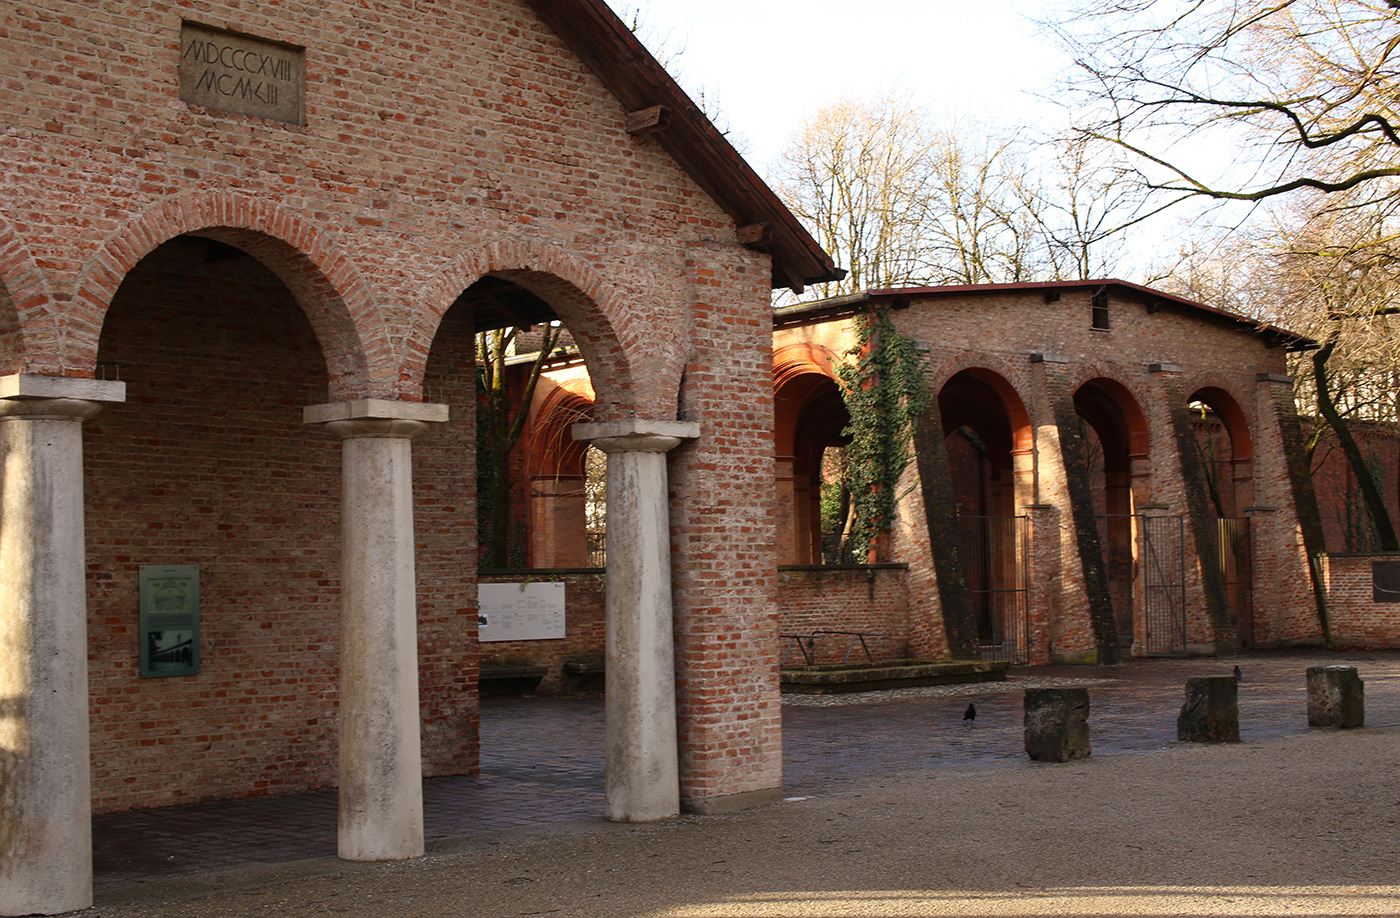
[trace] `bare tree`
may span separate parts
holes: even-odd
[[[563,332],[563,326],[556,323],[544,326],[543,337],[529,369],[522,391],[514,399],[507,378],[507,360],[514,356],[514,344],[519,336],[529,329],[505,328],[478,333],[476,342],[478,383],[478,419],[487,453],[479,462],[490,469],[490,493],[482,523],[490,523],[484,567],[504,568],[508,560],[509,504],[510,491],[509,458],[524,429],[535,389],[544,366]]]
[[[864,289],[931,284],[1000,282],[1030,279],[1046,270],[1035,237],[1035,221],[1026,211],[1028,170],[1014,143],[967,119],[949,119],[939,123],[906,96],[891,94],[877,100],[846,99],[825,107],[805,123],[783,154],[775,186],[787,204],[848,274],[844,281],[822,285],[816,295],[833,296]]]
[[[1319,342],[1317,349],[1293,354],[1290,367],[1301,412],[1313,420],[1306,444],[1314,469],[1333,450],[1340,451],[1351,467],[1378,547],[1399,550],[1393,522],[1375,478],[1374,460],[1365,454],[1351,432],[1351,421],[1400,422],[1400,325],[1400,243],[1386,218],[1374,204],[1355,208],[1329,207],[1308,199],[1275,211],[1269,224],[1189,253],[1159,285],[1180,294],[1290,328]]]
[[[1071,88],[1085,115],[1079,123],[1082,135],[1110,143],[1135,155],[1144,185],[1167,195],[1167,203],[1187,198],[1257,201],[1302,189],[1330,193],[1357,189],[1366,203],[1395,203],[1400,192],[1393,180],[1400,175],[1400,142],[1395,121],[1400,92],[1394,57],[1400,38],[1400,10],[1389,0],[1110,0],[1077,7],[1053,25],[1076,56],[1079,76]]]

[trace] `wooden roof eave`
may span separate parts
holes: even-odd
[[[664,125],[652,131],[660,145],[740,227],[763,226],[765,231],[750,245],[770,253],[773,261],[772,287],[790,287],[800,292],[804,285],[842,279],[845,274],[741,156],[603,0],[527,0],[539,15],[596,75],[630,113],[662,105],[670,114]]]

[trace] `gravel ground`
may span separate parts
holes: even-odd
[[[1221,746],[1179,746],[1145,755],[1100,756],[1065,765],[1022,763],[977,770],[890,773],[838,794],[807,796],[731,816],[677,819],[645,826],[619,826],[591,820],[438,842],[423,859],[405,863],[356,865],[325,859],[157,882],[102,893],[90,914],[104,918],[214,918],[264,915],[509,918],[558,914],[579,918],[700,918],[892,916],[1367,915],[1400,917],[1400,785],[1400,727],[1328,731]]]

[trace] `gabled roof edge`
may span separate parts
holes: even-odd
[[[800,289],[805,285],[842,279],[845,274],[759,176],[603,0],[527,0],[537,13],[595,74],[630,113],[660,105],[669,109],[669,122],[654,133],[661,146],[740,227],[762,225],[767,227],[766,241],[754,245],[770,253],[773,263],[772,286]]]

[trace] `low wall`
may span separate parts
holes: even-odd
[[[532,664],[545,665],[549,671],[537,689],[542,695],[564,692],[563,664],[568,661],[585,659],[602,660],[605,650],[605,573],[600,569],[530,570],[480,572],[479,582],[483,584],[551,581],[565,583],[565,637],[561,639],[521,641],[495,641],[479,643],[481,666]]]
[[[1400,649],[1400,553],[1357,554],[1333,553],[1322,557],[1322,567],[1327,593],[1327,608],[1333,645],[1350,649]]]
[[[811,634],[816,631],[855,631],[880,634],[879,638],[866,638],[870,653],[876,661],[909,656],[910,621],[907,583],[908,566],[904,564],[879,564],[875,565],[840,565],[784,566],[779,568],[778,610],[780,634]],[[815,663],[841,662],[849,648],[849,639],[838,634],[816,638],[813,654]],[[785,639],[783,649],[788,664],[805,662],[789,638]],[[857,644],[852,659],[862,652]]]

